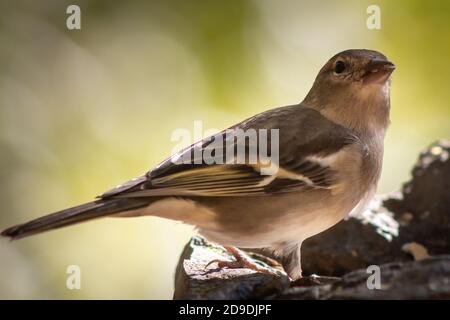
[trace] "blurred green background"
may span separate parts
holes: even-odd
[[[320,67],[335,53],[350,48],[367,48],[383,51],[397,66],[392,83],[392,123],[386,138],[385,163],[379,192],[385,193],[396,189],[406,180],[420,150],[434,140],[450,136],[450,1],[300,1],[296,0],[212,1],[10,1],[0,0],[0,229],[46,213],[88,201],[108,188],[146,171],[169,155],[176,143],[171,141],[171,133],[178,128],[193,129],[193,120],[203,120],[206,128],[224,128],[270,107],[298,103],[303,99]],[[190,227],[174,222],[151,217],[131,219],[103,219],[11,243],[0,238],[0,298],[59,298],[63,299],[100,298],[171,298],[175,266],[184,244],[195,231]],[[73,264],[80,266],[82,271],[82,290],[67,290],[66,285],[66,267]],[[66,8],[70,3],[81,6],[81,30],[67,30],[66,25]],[[382,30],[367,30],[367,8],[371,3],[381,6]]]

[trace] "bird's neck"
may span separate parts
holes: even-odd
[[[389,123],[390,103],[390,84],[386,83],[384,86],[374,87],[366,87],[358,88],[354,91],[346,90],[342,91],[338,96],[325,96],[325,100],[322,95],[316,95],[311,91],[302,103],[302,104],[317,110],[324,116],[334,122],[351,129],[363,137],[372,138],[381,138],[382,141]]]

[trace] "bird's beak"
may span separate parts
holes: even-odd
[[[387,60],[376,59],[372,59],[366,67],[366,71],[363,77],[363,84],[382,84],[386,82],[389,78],[391,74],[395,69],[395,65],[391,62]]]

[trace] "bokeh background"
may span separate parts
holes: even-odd
[[[146,171],[170,154],[176,142],[171,141],[171,133],[178,128],[193,129],[193,120],[203,120],[205,128],[223,128],[270,107],[297,103],[303,99],[320,67],[334,54],[347,48],[369,48],[382,51],[397,65],[392,84],[392,124],[386,138],[385,163],[379,192],[386,193],[396,189],[406,180],[420,150],[434,140],[450,136],[450,1],[304,1],[294,0],[214,1],[74,1],[48,0],[10,1],[0,0],[0,229],[46,213],[88,201],[106,189]],[[121,298],[172,298],[175,265],[184,244],[195,231],[190,227],[157,218],[103,219],[11,243],[0,238],[0,298],[13,299],[58,298],[62,299]],[[73,264],[80,266],[82,273],[82,290],[67,290],[66,285],[66,267]],[[70,3],[81,6],[81,30],[67,30],[66,25],[66,8]],[[381,30],[367,30],[367,6],[377,4],[381,9]]]

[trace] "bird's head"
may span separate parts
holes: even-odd
[[[383,86],[389,80],[391,73],[395,70],[395,65],[391,62],[387,60],[386,56],[377,51],[367,50],[346,50],[336,55],[330,59],[320,71],[317,80],[332,86],[344,87],[353,85],[360,86]]]
[[[380,52],[362,49],[352,49],[338,53],[325,64],[320,71],[311,89],[303,103],[308,106],[317,109],[330,118],[347,126],[358,128],[375,122],[386,127],[389,121],[390,95],[390,77],[396,66],[391,62]]]

